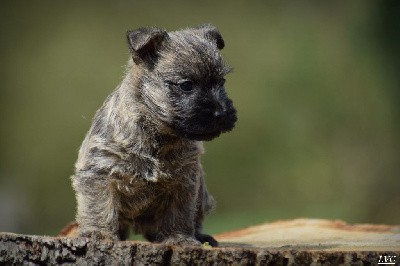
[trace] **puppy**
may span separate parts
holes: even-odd
[[[80,236],[98,237],[102,239],[123,240],[127,238],[131,228],[152,242],[161,242],[174,245],[200,245],[205,242],[217,247],[217,241],[212,237],[202,233],[202,222],[205,215],[213,209],[214,201],[206,188],[200,157],[203,152],[202,141],[212,140],[220,135],[233,129],[237,118],[235,109],[225,90],[225,75],[231,70],[223,62],[220,51],[224,46],[224,41],[218,30],[209,24],[197,27],[171,32],[158,28],[142,28],[126,33],[131,54],[126,75],[121,84],[108,96],[103,105],[96,113],[92,125],[81,146],[72,181],[77,200],[77,211],[76,220],[79,225],[78,232]]]

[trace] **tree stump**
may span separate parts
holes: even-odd
[[[222,234],[215,236],[220,242],[220,247],[216,248],[206,247],[190,247],[170,246],[137,241],[101,241],[93,239],[83,238],[37,236],[23,235],[8,233],[0,233],[0,265],[6,264],[51,265],[57,264],[74,265],[211,265],[217,264],[222,265],[232,264],[237,265],[354,265],[400,264],[400,226],[374,225],[363,224],[349,225],[341,221],[336,221],[305,219],[298,219],[264,224],[232,232]]]

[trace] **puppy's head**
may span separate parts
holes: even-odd
[[[143,102],[152,118],[157,120],[175,134],[182,137],[194,140],[210,140],[225,132],[232,130],[237,119],[236,112],[231,100],[227,96],[225,89],[225,76],[231,70],[223,62],[220,51],[224,46],[224,42],[218,30],[210,24],[198,27],[169,33],[161,29],[155,28],[144,28],[128,32],[127,36],[134,64],[142,69],[137,94],[139,99]]]

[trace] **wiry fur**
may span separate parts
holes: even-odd
[[[80,236],[95,236],[114,239],[125,239],[131,226],[136,233],[143,234],[149,241],[176,244],[191,244],[196,245],[206,241],[213,245],[218,243],[210,236],[201,233],[203,217],[214,207],[214,200],[207,190],[199,157],[203,152],[202,140],[209,140],[233,128],[236,120],[236,112],[224,89],[223,78],[229,70],[224,64],[219,52],[224,46],[223,40],[216,28],[206,25],[201,27],[168,33],[159,28],[144,28],[128,32],[128,40],[132,55],[125,79],[108,97],[95,116],[91,127],[80,149],[75,174],[72,179],[78,205],[77,218]],[[189,80],[192,85],[190,92],[180,89],[182,81]],[[223,112],[222,118],[215,114]]]

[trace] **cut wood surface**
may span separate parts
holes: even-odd
[[[285,249],[314,250],[349,251],[400,251],[400,226],[361,224],[351,225],[339,220],[334,221],[315,219],[297,219],[289,221],[280,221],[272,223],[268,223],[232,232],[224,233],[216,236],[217,240],[222,241],[226,245],[233,245],[257,247],[262,248]]]
[[[84,238],[34,236],[9,233],[0,233],[0,265],[9,264],[49,265],[53,264],[88,265],[211,265],[217,264],[222,265],[230,264],[241,265],[350,265],[376,264],[385,260],[398,264],[400,253],[400,226],[358,224],[350,225],[340,221],[334,221],[307,219],[296,220],[268,223],[218,235],[216,237],[220,242],[220,247],[216,248],[204,247],[189,247],[169,246],[138,241],[102,241]]]

